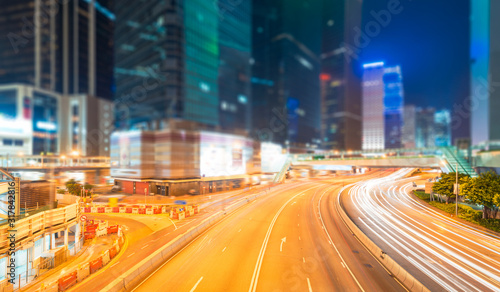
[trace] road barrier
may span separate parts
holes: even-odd
[[[58,287],[59,291],[65,291],[72,286],[77,283],[77,272],[75,271],[71,273],[70,273],[63,277],[58,280]]]
[[[263,195],[267,195],[270,189],[268,189],[244,197],[229,206],[223,211],[219,211],[203,221],[198,225],[191,228],[185,233],[178,236],[154,252],[102,289],[102,291],[108,291],[112,292],[117,291],[129,291],[138,285],[140,281],[154,272],[157,268],[181,249],[188,243],[198,236],[211,226],[218,222],[227,212],[230,212],[246,204],[248,204],[250,199],[255,199]],[[279,185],[278,187],[285,185]]]
[[[351,232],[369,251],[392,275],[402,283],[404,287],[413,292],[430,292],[430,290],[423,285],[388,255],[384,252],[366,235],[359,228],[346,213],[340,202],[340,197],[343,191],[348,186],[341,189],[338,195],[337,200],[336,209],[343,221]]]

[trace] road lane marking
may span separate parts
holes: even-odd
[[[141,248],[141,250],[149,246],[149,244],[147,244],[145,245]]]
[[[111,268],[119,263],[118,261],[117,263],[116,263],[109,267]]]
[[[201,281],[202,281],[203,277],[201,277],[190,291],[191,292],[195,291],[195,290]]]
[[[285,237],[281,239],[280,250],[281,253],[282,251],[283,243],[286,242],[286,237]]]
[[[249,289],[249,292],[255,292],[257,287],[258,279],[263,259],[272,230],[277,219],[285,207],[294,199],[298,196],[312,189],[320,187],[318,185],[313,187],[309,188],[298,194],[292,197],[282,205],[282,206],[278,211],[271,222],[261,247],[260,252],[258,256],[251,282]]]
[[[345,268],[346,268],[343,262],[341,262],[341,263],[344,269]]]
[[[300,226],[300,224],[296,224],[299,226]]]
[[[241,232],[241,230],[240,228],[238,232]]]
[[[301,238],[299,235],[299,240],[300,242]]]
[[[136,253],[134,252],[128,256],[126,257],[128,258]]]
[[[174,221],[169,217],[167,218],[171,221],[175,228],[174,230],[178,229],[177,228],[177,227]]]
[[[312,292],[312,289],[311,284],[309,278],[307,278],[307,280],[309,292]]]
[[[163,237],[165,237],[171,233],[166,233],[168,234],[163,235]]]
[[[224,249],[222,251],[223,253],[226,249],[226,248],[225,246]]]
[[[305,263],[305,258],[303,256],[303,263]]]

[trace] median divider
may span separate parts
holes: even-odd
[[[102,291],[108,291],[112,292],[119,291],[129,291],[141,283],[146,277],[150,275],[164,263],[167,261],[195,238],[204,232],[211,226],[217,223],[228,212],[230,212],[248,203],[250,199],[255,199],[269,193],[270,189],[268,189],[244,197],[238,200],[233,204],[203,220],[199,225],[192,227],[185,233],[178,236],[157,250],[141,261],[103,288]],[[198,207],[193,207],[194,212],[198,212]],[[282,186],[286,185],[278,185]]]
[[[345,211],[340,202],[340,197],[342,193],[349,185],[340,190],[337,199],[336,209],[343,221],[350,230],[374,257],[406,288],[410,291],[415,292],[429,292],[431,291],[409,273],[388,255],[384,252],[366,235],[360,229],[350,218]]]

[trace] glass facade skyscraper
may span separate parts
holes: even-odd
[[[500,139],[500,127],[493,126],[497,123],[496,117],[500,109],[500,90],[497,89],[500,82],[500,19],[498,16],[500,13],[500,2],[493,0],[471,0],[471,36],[470,40],[471,70],[471,92],[470,96],[471,100],[471,120],[471,133],[472,143],[475,144],[490,140],[496,140]],[[454,117],[452,125],[459,125],[458,117]]]
[[[319,82],[321,42],[321,21],[317,16],[322,8],[322,3],[315,1],[306,1],[294,2],[279,0],[268,1],[257,0],[253,2],[252,76],[253,128],[255,136],[261,140],[267,140],[301,145],[318,142],[320,135],[320,86]]]
[[[0,44],[0,84],[21,83],[64,94],[87,94],[111,100],[113,93],[113,40],[114,16],[111,11],[112,1],[80,0],[66,1],[32,0],[22,0],[20,1],[8,1],[3,4],[0,13],[0,33],[5,36],[7,41]]]
[[[404,96],[401,68],[398,66],[387,67],[383,62],[377,62],[364,65],[362,110],[363,124],[362,147],[365,150],[375,150],[401,148],[403,145],[402,141]]]
[[[129,5],[116,4],[116,31],[117,37],[115,41],[116,57],[115,73],[117,86],[116,94],[117,126],[126,128],[136,125],[150,126],[157,121],[170,118],[178,118],[199,123],[214,128],[218,126],[245,128],[248,111],[246,107],[249,103],[249,89],[243,85],[249,80],[250,24],[250,1],[242,1],[237,8],[231,9],[232,1],[227,3],[196,0],[184,1],[158,1],[134,2]]]
[[[322,14],[322,35],[321,70],[321,91],[322,109],[321,134],[323,147],[327,149],[352,150],[361,148],[361,77],[362,73],[359,61],[349,50],[349,45],[353,45],[355,31],[354,27],[361,27],[362,1],[332,0],[324,0]]]

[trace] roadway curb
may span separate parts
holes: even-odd
[[[352,185],[341,188],[338,194],[336,208],[343,222],[351,232],[365,247],[380,264],[385,267],[388,272],[395,278],[408,290],[414,292],[429,292],[431,291],[409,273],[388,255],[384,252],[366,235],[360,229],[351,219],[347,214],[341,204],[340,197],[343,191]]]
[[[269,193],[269,190],[263,190],[258,193],[249,195],[244,197],[240,200],[227,207],[224,211],[220,211],[203,220],[199,225],[192,227],[185,233],[178,236],[147,257],[102,289],[101,291],[108,291],[112,292],[119,291],[129,291],[135,288],[144,279],[172,257],[178,252],[187,244],[216,223],[229,212],[231,212],[242,206],[247,204],[251,199],[255,199],[261,196]]]

